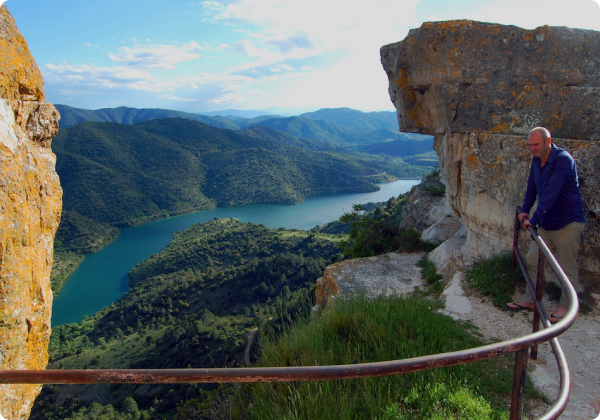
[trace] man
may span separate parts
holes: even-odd
[[[576,163],[572,156],[564,150],[552,144],[550,131],[542,127],[536,127],[528,134],[528,145],[533,156],[522,211],[517,217],[523,226],[538,226],[538,233],[557,258],[559,264],[571,282],[576,291],[580,292],[577,260],[581,234],[584,226],[584,218],[581,194],[580,195]],[[533,241],[526,258],[528,271],[532,279],[537,279],[538,257],[538,245]],[[559,308],[550,315],[550,323],[558,322],[568,310],[568,302],[566,294],[563,289]],[[533,310],[535,305],[528,289],[525,300],[506,304],[509,308],[517,310],[522,309]],[[537,197],[538,206],[530,219],[529,213]]]

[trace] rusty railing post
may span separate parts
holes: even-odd
[[[509,420],[519,420],[522,418],[524,402],[526,375],[528,356],[527,348],[515,352],[515,362],[513,382],[513,387],[511,400],[510,415]]]
[[[519,234],[521,226],[518,217],[520,211],[520,207],[517,207],[514,221],[513,238],[512,256],[511,263],[511,269],[515,269],[517,261],[516,258],[516,254],[518,247]]]
[[[565,355],[556,337],[563,333],[575,322],[579,309],[577,293],[552,253],[533,226],[528,226],[528,230],[539,248],[537,288],[527,270],[527,265],[518,248],[518,241],[513,244],[513,257],[523,273],[528,290],[535,296],[537,326],[532,334],[474,348],[397,360],[344,365],[230,368],[156,369],[105,369],[91,370],[87,369],[63,370],[0,370],[0,384],[106,384],[227,383],[287,382],[294,381],[334,380],[395,375],[459,365],[515,352],[515,363],[510,412],[510,420],[521,419],[523,412],[526,376],[529,348],[533,351],[537,344],[549,341],[558,366],[560,391],[556,401],[540,419],[546,420],[558,418],[567,405],[570,393],[571,378]],[[569,308],[561,321],[552,326],[541,302],[543,287],[545,262],[556,276],[568,298]],[[518,230],[520,223],[515,222],[515,239],[519,237]],[[539,331],[539,319],[543,320],[543,329]],[[517,206],[517,217],[522,210]]]
[[[541,307],[542,296],[543,298],[544,275],[546,258],[543,252],[538,248],[538,266],[536,284],[536,294],[535,299],[539,301]],[[533,324],[532,333],[539,331],[541,319],[540,315],[537,309],[533,312]],[[538,344],[536,343],[531,348],[530,358],[537,359],[538,351]]]

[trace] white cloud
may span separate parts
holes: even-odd
[[[84,42],[83,45],[89,48],[93,48],[97,49],[102,50],[102,46],[101,48],[99,45],[93,44],[89,42]]]
[[[181,102],[198,102],[199,100],[200,99],[194,98],[189,98],[176,96],[170,95],[161,95],[161,98],[172,101]]]
[[[340,0],[336,1],[310,0],[287,2],[276,0],[239,0],[234,3],[214,10],[213,20],[249,23],[262,28],[265,35],[265,41],[277,46],[284,52],[291,48],[326,50],[353,49],[367,43],[380,45],[400,39],[404,36],[404,28],[415,22],[415,10],[418,0]]]
[[[53,81],[60,80],[61,77],[76,76],[89,81],[95,79],[102,79],[106,78],[118,81],[142,80],[149,81],[154,79],[152,75],[145,71],[133,68],[121,66],[106,67],[100,66],[96,66],[92,64],[62,64],[56,65],[48,63],[45,67],[46,72],[44,74],[45,77]]]
[[[174,64],[184,62],[196,60],[201,57],[200,51],[205,49],[196,42],[190,42],[180,46],[160,44],[135,45],[134,47],[119,47],[117,54],[109,53],[109,57],[111,61],[119,63],[124,63],[130,66],[148,69],[176,69]]]
[[[387,93],[387,79],[380,65],[379,49],[383,45],[403,39],[409,27],[416,23],[416,6],[419,0],[305,0],[301,2],[282,2],[278,0],[237,0],[230,4],[211,2],[205,5],[205,12],[211,21],[236,25],[245,38],[230,46],[230,51],[239,53],[247,57],[245,61],[229,69],[230,73],[249,77],[260,83],[268,84],[271,88],[262,90],[277,92],[253,106],[272,106],[266,101],[277,101],[279,106],[320,106],[325,103],[338,106],[351,106],[366,109],[371,104],[376,109],[391,108]],[[376,97],[375,101],[362,97],[363,93]],[[380,88],[383,92],[379,94],[374,90]]]
[[[221,106],[225,105],[232,106],[240,105],[246,102],[243,96],[237,95],[233,95],[223,95],[209,100],[207,104]]]
[[[461,1],[457,3],[449,3],[443,8],[436,7],[438,0],[422,0],[418,6],[421,10],[430,12],[422,17],[427,21],[433,21],[457,19],[467,19],[511,25],[515,25],[524,28],[531,29],[545,25],[600,30],[600,7],[592,0],[507,0],[499,1],[495,0]]]
[[[144,70],[121,66],[104,67],[91,64],[61,64],[57,65],[47,64],[44,68],[44,76],[47,81],[59,85],[67,85],[72,88],[76,85],[81,86],[101,86],[109,88],[121,88],[154,92],[167,92],[196,90],[208,86],[218,86],[221,91],[238,91],[252,79],[242,76],[216,75],[208,73],[201,73],[161,80]]]

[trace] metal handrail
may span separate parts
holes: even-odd
[[[445,353],[391,361],[343,365],[288,367],[162,369],[34,370],[0,370],[0,383],[9,384],[53,384],[138,383],[142,384],[268,382],[330,380],[393,375],[469,363],[509,353],[516,352],[515,377],[510,419],[520,419],[522,414],[523,391],[526,367],[526,353],[528,349],[538,344],[549,341],[554,351],[560,373],[560,391],[557,401],[541,419],[555,419],[560,415],[566,406],[569,397],[570,381],[568,366],[563,352],[556,337],[568,329],[575,321],[578,311],[578,302],[577,295],[570,282],[535,229],[530,226],[529,231],[561,283],[568,297],[569,309],[563,319],[554,325],[550,324],[546,313],[538,298],[535,302],[537,310],[541,316],[544,328],[524,336],[500,342],[469,349]],[[513,246],[513,258],[518,261],[524,273],[527,285],[535,297],[535,290],[517,246],[518,238]],[[517,365],[521,364],[525,353],[525,362],[518,372]],[[515,224],[516,236],[518,236],[518,220]]]

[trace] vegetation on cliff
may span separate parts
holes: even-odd
[[[354,204],[352,212],[344,214],[340,219],[341,222],[349,225],[349,233],[339,244],[343,251],[344,256],[350,258],[368,257],[396,251],[402,251],[432,250],[435,246],[421,240],[420,232],[410,229],[404,229],[400,228],[402,219],[401,212],[408,199],[408,192],[397,197],[392,197],[383,205],[372,208]]]
[[[360,379],[243,385],[233,396],[232,418],[274,419],[291,418],[346,419],[425,419],[440,418],[502,419],[506,417],[507,407],[504,401],[512,389],[512,358],[508,356],[477,363],[399,375]],[[263,336],[261,343],[262,354],[259,362],[261,366],[304,366],[350,364],[393,360],[454,351],[478,346],[484,344],[475,338],[467,325],[433,311],[430,302],[419,298],[381,297],[374,300],[360,296],[336,301],[335,310],[325,312],[316,317],[302,321],[280,334]]]

